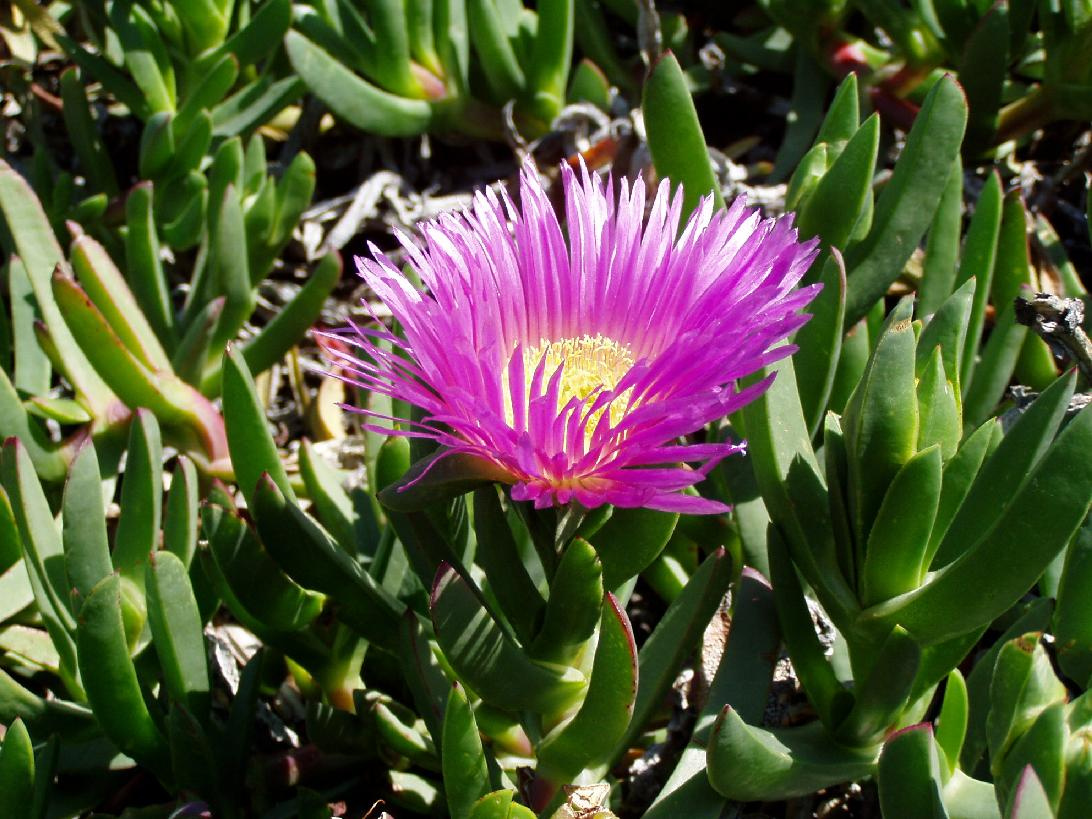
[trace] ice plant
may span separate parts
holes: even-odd
[[[390,259],[373,247],[373,258],[358,258],[359,273],[400,323],[404,339],[382,327],[351,327],[363,358],[326,345],[351,383],[415,404],[426,412],[422,423],[392,434],[428,436],[453,452],[471,453],[492,463],[511,486],[512,497],[544,507],[576,501],[589,509],[605,504],[699,513],[723,511],[722,504],[681,492],[702,479],[719,460],[743,447],[739,442],[678,441],[742,406],[769,386],[769,378],[740,390],[737,380],[793,352],[783,341],[808,318],[798,312],[817,291],[794,287],[815,256],[815,241],[799,243],[790,217],[763,220],[740,199],[716,213],[711,198],[704,198],[679,234],[683,198],[663,181],[645,220],[645,185],[622,180],[616,195],[613,182],[563,166],[566,224],[564,232],[532,165],[522,171],[519,209],[505,193],[479,192],[467,213],[444,215],[421,226],[423,248],[404,235],[401,241],[426,290],[417,290]]]

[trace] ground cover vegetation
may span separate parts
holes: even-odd
[[[370,817],[708,819],[733,816],[1083,818],[1092,802],[1092,354],[1087,288],[1092,280],[1092,0],[760,0],[732,3],[631,0],[5,0],[0,18],[0,817]]]

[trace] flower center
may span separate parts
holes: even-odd
[[[547,384],[558,368],[564,365],[558,391],[558,410],[575,397],[582,401],[593,400],[601,391],[613,389],[635,363],[628,346],[600,334],[550,341],[543,339],[538,345],[523,350],[524,370],[528,388],[540,361],[544,358],[543,385]],[[629,390],[612,400],[609,408],[611,424],[617,424],[625,413]],[[586,438],[590,436],[605,409],[600,409],[589,418],[586,428]],[[512,419],[510,406],[506,406],[506,415],[510,423]],[[507,387],[505,383],[505,401],[509,403]]]

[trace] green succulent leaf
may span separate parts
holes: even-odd
[[[989,691],[990,707],[986,722],[986,735],[990,758],[990,767],[995,776],[1000,775],[1008,755],[1014,751],[1036,722],[1053,705],[1064,705],[1066,697],[1065,687],[1055,676],[1048,656],[1041,642],[1041,633],[1032,632],[1006,642],[1001,648],[995,664]]]
[[[114,402],[114,396],[93,367],[62,316],[51,291],[50,278],[55,268],[63,263],[63,254],[39,200],[25,180],[8,165],[0,159],[0,208],[18,254],[22,260],[37,304],[59,356],[64,362],[76,391],[86,399],[96,415]]]
[[[915,453],[918,435],[919,415],[915,381],[915,333],[909,317],[911,303],[905,299],[889,316],[862,378],[849,401],[843,419],[848,458],[849,498],[852,521],[857,537],[862,540],[866,537],[891,483],[899,471]]]
[[[957,769],[968,723],[968,690],[962,675],[958,669],[953,669],[948,675],[940,712],[935,723],[935,733],[937,745],[942,754],[949,776]]]
[[[52,514],[27,452],[18,439],[7,439],[0,460],[0,473],[5,495],[0,497],[0,502],[10,507],[6,513],[16,524],[31,585],[38,610],[60,657],[60,673],[70,691],[78,697],[83,695],[76,669],[76,648],[72,636],[76,624],[67,604],[69,584],[65,575],[62,542]]]
[[[490,482],[511,482],[510,474],[497,464],[468,453],[441,450],[413,464],[407,472],[394,482],[383,486],[379,494],[379,499],[383,506],[395,512],[410,513],[423,511],[441,502],[477,489]]]
[[[936,819],[945,819],[949,816],[942,799],[940,761],[932,731],[926,722],[898,731],[886,741],[879,761],[877,778],[879,785],[881,808],[884,816],[893,819],[909,819],[919,817],[932,817]]]
[[[565,665],[575,664],[600,621],[600,610],[604,592],[601,563],[593,547],[582,538],[575,538],[565,549],[551,582],[542,625],[535,639],[528,647],[528,655],[537,660]]]
[[[1032,765],[1028,764],[1023,769],[1017,784],[1012,792],[1012,796],[1005,814],[1008,819],[1037,819],[1051,816],[1053,812],[1050,799]]]
[[[473,509],[477,548],[475,559],[485,572],[489,587],[507,621],[511,624],[516,635],[523,643],[529,644],[537,631],[546,602],[538,588],[532,580],[524,563],[494,486],[487,486],[473,491]]]
[[[356,75],[327,51],[296,31],[289,31],[285,38],[286,49],[293,66],[309,87],[333,112],[361,130],[385,136],[411,136],[428,130],[433,123],[434,113],[432,105],[422,100],[400,97],[382,90]]]
[[[613,595],[608,593],[604,599],[600,629],[587,695],[579,711],[569,720],[544,737],[537,750],[538,772],[555,782],[567,782],[575,778],[582,769],[609,761],[630,724],[638,689],[638,661],[636,645],[628,618]]]
[[[0,746],[0,809],[2,815],[14,817],[23,816],[33,802],[35,778],[35,763],[33,746],[26,727],[22,720],[16,718],[7,728]]]
[[[66,129],[80,163],[81,168],[91,188],[111,196],[117,196],[118,186],[114,173],[114,168],[93,119],[83,82],[75,68],[64,70],[61,76],[61,95]]]
[[[322,610],[323,596],[304,590],[288,577],[270,557],[259,540],[236,512],[213,505],[206,505],[202,511],[203,530],[217,567],[236,597],[246,610],[258,617],[271,628],[289,631],[299,630],[314,620]]]
[[[774,603],[777,611],[784,643],[789,653],[802,685],[823,721],[832,728],[842,722],[852,706],[854,698],[839,681],[818,639],[802,588],[784,542],[772,525],[768,537],[768,544]]]
[[[964,443],[968,459],[951,478],[957,483],[967,482],[969,488],[962,491],[962,502],[955,503],[960,493],[956,490],[950,500],[946,495],[938,521],[938,528],[946,516],[949,521],[940,540],[935,563],[940,566],[948,564],[971,546],[982,532],[994,524],[1005,511],[1028,476],[1051,446],[1054,436],[1060,425],[1074,387],[1072,378],[1060,380],[1037,398],[1009,430],[979,469],[974,462],[982,463],[982,457],[989,448],[996,424],[985,424],[991,431],[987,434],[981,428]]]
[[[725,706],[713,730],[708,749],[708,777],[714,788],[724,796],[737,801],[772,801],[810,794],[816,790],[871,774],[876,764],[877,749],[860,750],[848,749],[833,742],[819,721],[788,729],[768,730],[747,725],[730,706]]]
[[[974,369],[991,289],[1001,223],[1003,197],[1000,177],[995,171],[987,177],[967,229],[957,277],[957,284],[962,285],[972,278],[976,281],[973,301],[960,366],[960,384],[965,397]]]
[[[135,414],[130,430],[128,453],[121,497],[121,514],[118,524],[113,555],[114,567],[127,577],[142,583],[149,555],[157,549],[160,535],[162,511],[162,447],[159,428],[153,414],[142,409]]]
[[[1065,787],[1067,731],[1066,720],[1066,705],[1060,701],[1045,708],[1013,746],[998,762],[991,761],[991,768],[995,771],[996,785],[999,801],[1007,801],[1007,796],[1018,782],[1021,773],[1025,766],[1030,765],[1035,769],[1051,807],[1051,813],[1056,814]]]
[[[140,306],[137,316],[143,316],[152,328],[160,343],[172,350],[177,343],[177,334],[167,281],[162,266],[159,243],[153,212],[154,193],[151,181],[133,186],[126,199],[126,220],[125,253],[129,287],[132,296]]]
[[[224,353],[222,374],[223,409],[228,447],[236,473],[236,480],[249,505],[254,504],[254,488],[263,472],[269,475],[281,493],[291,501],[296,499],[269,429],[264,409],[260,401],[248,366],[241,352],[233,348]]]
[[[847,327],[859,320],[886,291],[891,282],[899,275],[919,241],[926,231],[951,175],[951,169],[963,139],[967,110],[962,88],[947,74],[932,87],[916,118],[893,174],[876,204],[872,228],[867,237],[847,254],[846,264],[849,272],[846,311]]]
[[[587,684],[584,675],[574,669],[533,661],[501,629],[475,592],[451,566],[441,566],[431,594],[431,613],[438,641],[445,657],[462,680],[487,703],[503,709],[529,710],[544,714],[555,714],[571,706],[583,694]]]
[[[645,726],[700,637],[727,590],[733,575],[732,561],[722,548],[707,557],[686,585],[679,596],[671,603],[654,632],[645,642],[639,653],[638,691],[633,707],[633,715],[625,739],[618,747],[627,747]]]
[[[1072,420],[1003,509],[992,528],[980,522],[979,534],[955,561],[933,574],[921,588],[869,610],[865,616],[868,621],[901,623],[923,643],[932,643],[986,625],[1021,597],[1068,542],[1084,520],[1092,499],[1092,466],[1082,455],[1092,443],[1092,413],[1085,409]],[[968,597],[967,588],[981,589],[981,593]],[[981,583],[983,577],[991,579],[988,585]]]
[[[113,574],[103,580],[94,588],[82,607],[76,636],[81,676],[87,691],[87,698],[103,731],[122,751],[161,776],[166,776],[169,769],[167,744],[145,702],[129,650],[122,613],[122,578]]]
[[[818,235],[827,247],[844,248],[849,240],[870,194],[879,144],[880,123],[878,114],[873,114],[859,128],[809,194],[800,213],[799,229],[801,238]]]
[[[535,815],[533,811],[514,801],[515,797],[515,792],[511,790],[495,791],[483,797],[475,803],[469,815],[469,819],[532,819]]]
[[[919,317],[933,314],[951,295],[956,277],[962,221],[963,187],[963,163],[957,158],[953,163],[951,173],[928,231],[921,285],[919,289],[917,311]]]
[[[41,395],[49,391],[53,366],[44,346],[36,335],[35,326],[42,318],[35,298],[32,285],[21,259],[14,255],[4,267],[7,279],[10,314],[9,320],[12,337],[12,347],[14,370],[14,380],[16,388],[29,395]]]
[[[548,125],[560,111],[565,101],[565,93],[571,64],[575,19],[574,0],[545,0],[536,6],[538,24],[527,74],[527,90],[532,97],[531,106],[536,114]]]
[[[148,561],[145,577],[148,607],[148,618],[153,643],[163,672],[167,690],[172,699],[200,721],[207,719],[211,702],[209,673],[201,619],[187,573],[187,568],[177,556],[170,552],[153,552]]]
[[[1068,547],[1058,592],[1053,621],[1053,631],[1056,641],[1057,660],[1063,672],[1073,680],[1092,680],[1092,596],[1087,592],[1092,586],[1092,518],[1088,518]]]
[[[472,815],[474,804],[488,793],[490,780],[487,762],[473,711],[463,688],[455,682],[448,699],[444,715],[441,759],[446,798],[452,819],[464,819]]]
[[[74,459],[64,493],[62,509],[64,561],[67,578],[78,601],[74,610],[90,593],[93,587],[113,571],[108,538],[102,484],[95,448],[88,442]]]
[[[404,605],[385,590],[313,520],[282,494],[274,481],[267,474],[263,474],[253,495],[252,509],[263,544],[273,558],[292,579],[306,589],[322,592],[337,601],[342,620],[368,640],[391,650],[396,646],[398,637],[398,620],[405,609]]]
[[[643,89],[642,107],[650,152],[658,175],[672,180],[673,185],[681,185],[683,190],[683,220],[693,211],[702,196],[712,194],[715,208],[724,208],[724,201],[714,174],[703,134],[685,76],[676,57],[668,51],[652,67]]]

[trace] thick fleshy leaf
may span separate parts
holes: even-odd
[[[17,718],[23,720],[36,735],[60,734],[75,742],[102,736],[91,709],[63,699],[46,699],[31,692],[0,668],[0,722],[9,723]]]
[[[485,754],[472,709],[464,690],[456,682],[449,696],[444,716],[441,760],[446,799],[452,819],[464,819],[472,815],[475,802],[489,792],[489,773]]]
[[[846,284],[844,264],[836,252],[825,261],[819,279],[824,288],[809,307],[813,317],[796,334],[794,342],[799,348],[793,359],[794,368],[801,404],[810,432],[814,436],[822,423],[832,391],[842,347]]]
[[[613,590],[645,569],[663,550],[675,529],[679,514],[639,508],[635,509],[615,509],[608,520],[589,537],[603,565],[603,582],[606,589]]]
[[[197,544],[197,532],[199,525],[199,489],[196,469],[192,461],[184,456],[179,456],[172,477],[164,513],[162,543],[163,550],[173,553],[188,567],[191,563]]]
[[[1016,787],[1012,793],[1012,797],[1005,815],[1009,819],[1039,819],[1053,815],[1050,800],[1033,767],[1030,763],[1022,771]]]
[[[26,727],[22,720],[17,719],[7,727],[0,750],[0,815],[14,817],[23,816],[33,802],[35,775],[34,749]]]
[[[649,147],[657,173],[662,178],[669,178],[676,184],[682,185],[684,194],[683,211],[684,217],[692,211],[702,196],[712,193],[716,207],[724,208],[724,201],[714,174],[703,134],[685,76],[676,57],[668,51],[652,67],[643,89],[642,108]]]
[[[12,353],[15,385],[21,392],[31,395],[40,395],[49,391],[53,367],[45,348],[35,333],[35,323],[41,321],[41,313],[35,298],[32,285],[22,260],[14,255],[4,267],[8,286],[9,320],[12,337]]]
[[[910,697],[922,658],[922,650],[915,640],[900,626],[895,626],[876,650],[871,669],[865,677],[856,681],[853,707],[834,732],[834,737],[847,747],[865,749],[881,741],[884,735],[895,725],[910,702]]]
[[[163,270],[153,208],[154,194],[152,182],[145,182],[132,187],[126,199],[126,219],[125,254],[127,278],[132,295],[140,306],[141,312],[154,331],[160,342],[173,352],[178,340],[167,280]]]
[[[969,117],[966,140],[968,155],[974,155],[990,146],[997,128],[998,115],[1002,102],[1003,87],[1006,79],[1009,54],[1008,44],[1010,37],[1008,3],[996,3],[985,12],[967,39],[959,67],[958,77],[967,94]]]
[[[152,554],[147,565],[145,580],[148,608],[148,618],[153,642],[168,691],[173,700],[185,706],[188,712],[201,721],[207,718],[210,705],[210,681],[201,619],[187,573],[187,568],[175,554],[166,551]]]
[[[960,368],[960,385],[966,397],[979,347],[991,288],[1001,222],[1002,200],[1002,184],[999,176],[995,171],[987,177],[967,229],[956,284],[962,285],[973,277],[976,282],[975,293],[966,333],[966,342],[962,354]]]
[[[398,620],[405,608],[403,604],[387,592],[345,552],[308,516],[281,494],[276,484],[267,474],[263,474],[253,497],[252,511],[256,519],[263,544],[274,559],[291,578],[305,588],[321,592],[335,599],[339,605],[341,619],[365,638],[383,647],[394,649],[398,638]]]
[[[966,103],[961,89],[951,76],[945,76],[932,87],[916,118],[894,172],[877,202],[872,228],[867,238],[847,255],[848,283],[846,314],[847,327],[859,320],[886,291],[889,285],[899,274],[928,227],[948,180],[963,137],[967,114]]]
[[[545,737],[537,748],[538,772],[555,783],[564,783],[572,780],[584,768],[608,762],[617,750],[618,743],[627,732],[633,712],[638,686],[638,662],[636,645],[628,618],[612,594],[608,593],[604,599],[600,629],[587,695],[580,709],[573,717]]]
[[[893,819],[913,819],[931,817],[935,819],[947,819],[948,815],[942,802],[940,761],[932,731],[927,723],[921,723],[895,733],[886,742],[879,761],[877,778],[879,785],[880,804],[884,816]]]
[[[222,381],[224,416],[228,445],[240,489],[249,504],[254,505],[253,490],[263,472],[271,477],[282,495],[294,502],[295,496],[269,429],[264,409],[258,397],[254,382],[245,360],[239,351],[233,348],[226,352],[223,360]]]
[[[469,30],[474,48],[484,70],[485,79],[495,101],[502,104],[521,95],[526,85],[525,74],[504,28],[502,16],[489,0],[467,0],[466,8]]]
[[[968,723],[968,694],[967,687],[962,675],[958,669],[953,669],[948,675],[940,712],[935,723],[935,734],[937,746],[943,754],[943,760],[949,775],[957,769]]]
[[[917,588],[923,576],[923,565],[941,491],[942,471],[941,448],[935,445],[914,455],[902,468],[893,479],[869,533],[860,580],[862,605],[867,607]]]
[[[131,425],[125,474],[121,496],[121,515],[119,519],[112,558],[114,567],[128,577],[142,584],[149,555],[158,548],[161,524],[163,487],[162,464],[163,454],[159,428],[154,416],[146,410],[137,410]]]
[[[103,409],[112,403],[113,395],[92,366],[63,319],[51,291],[50,277],[57,265],[63,263],[63,254],[37,197],[23,178],[0,159],[0,208],[18,253],[24,264],[41,314],[49,329],[51,338],[61,358],[67,366],[75,388],[90,401],[94,409]]]
[[[840,683],[818,639],[803,591],[783,540],[772,526],[768,538],[773,597],[784,643],[793,663],[801,683],[824,723],[833,728],[843,721],[853,704],[853,697]]]
[[[531,97],[531,106],[536,115],[549,125],[565,103],[565,95],[572,58],[574,26],[574,0],[544,0],[536,5],[537,26],[527,73],[527,90]]]
[[[28,415],[27,409],[6,373],[0,367],[0,425],[8,436],[19,439],[26,451],[41,479],[50,482],[63,480],[67,471],[66,454],[51,442],[42,426]]]
[[[706,558],[678,597],[670,605],[654,631],[641,648],[639,655],[639,684],[632,717],[625,741],[618,744],[625,748],[643,729],[678,673],[679,668],[691,653],[727,590],[733,575],[731,560],[723,550],[718,550]]]
[[[1041,642],[1041,634],[1032,632],[1007,642],[1001,647],[994,669],[989,692],[990,709],[986,722],[986,734],[990,759],[990,768],[995,777],[1001,774],[1008,754],[1013,752],[1036,720],[1052,705],[1064,705],[1066,698],[1065,686],[1055,675],[1049,658]]]
[[[826,245],[841,249],[845,247],[859,218],[871,189],[879,142],[880,122],[878,114],[873,114],[857,130],[808,196],[800,214],[799,228],[802,239],[817,234]]]
[[[966,551],[986,528],[998,520],[1015,496],[1017,491],[1050,447],[1068,404],[1075,383],[1071,379],[1062,379],[1038,397],[1007,432],[979,469],[974,462],[982,463],[982,455],[991,448],[990,439],[996,434],[991,427],[988,435],[982,428],[966,440],[964,447],[967,451],[967,462],[951,480],[966,484],[961,502],[957,503],[958,491],[949,506],[947,491],[938,516],[938,528],[947,520],[934,562],[942,567]],[[977,472],[977,477],[970,479]]]
[[[1092,596],[1089,592],[1092,587],[1092,518],[1088,518],[1068,547],[1058,593],[1053,622],[1053,631],[1056,641],[1057,660],[1063,672],[1074,681],[1086,681],[1092,678]]]
[[[838,565],[830,520],[829,500],[800,404],[792,365],[782,363],[770,369],[777,375],[770,388],[741,411],[748,445],[748,452],[763,499],[772,519],[781,530],[794,561],[836,623],[847,624],[858,607],[855,595],[839,572],[831,570]]]
[[[74,67],[64,70],[60,78],[62,109],[68,135],[80,163],[81,170],[92,189],[115,197],[118,192],[118,186],[114,173],[114,168],[94,121],[88,101],[84,81],[87,75],[81,78]]]
[[[1066,724],[1066,705],[1057,701],[1044,709],[997,765],[991,760],[991,768],[995,773],[999,802],[1006,802],[1008,794],[1018,785],[1020,773],[1027,764],[1035,769],[1050,804],[1052,813],[1056,813],[1061,799],[1065,781],[1068,732]]]
[[[99,583],[86,600],[81,610],[77,639],[80,669],[88,700],[103,731],[122,751],[162,776],[168,771],[168,751],[166,743],[146,705],[129,650],[122,614],[122,596],[121,579],[116,575],[111,575]]]
[[[987,747],[987,721],[990,708],[990,687],[997,658],[1003,647],[1013,640],[1029,632],[1045,629],[1049,625],[1051,613],[1051,600],[1039,598],[1027,607],[1018,619],[1008,627],[989,649],[977,657],[975,665],[967,679],[969,711],[963,746],[960,753],[960,767],[966,770],[974,770]]]
[[[532,661],[501,629],[472,589],[450,566],[442,566],[438,574],[431,595],[432,617],[438,640],[445,657],[462,680],[485,701],[497,707],[516,710],[529,710],[548,715],[555,715],[570,707],[583,693],[588,682],[577,670]]]
[[[960,385],[961,362],[967,339],[976,290],[976,280],[972,278],[966,281],[935,310],[920,334],[917,343],[916,365],[919,378],[934,350],[939,348],[947,380]],[[919,304],[918,311],[923,312]]]
[[[768,730],[747,725],[730,706],[726,706],[714,727],[708,750],[708,777],[714,788],[724,796],[737,801],[772,801],[810,794],[816,790],[872,774],[876,763],[877,749],[853,750],[834,744],[819,721],[788,729]]]
[[[532,819],[536,816],[533,811],[514,801],[515,792],[510,790],[495,791],[483,797],[475,803],[469,815],[469,819]]]
[[[68,582],[65,576],[61,539],[47,501],[26,450],[16,438],[5,441],[0,467],[5,496],[0,496],[0,503],[10,504],[10,516],[16,523],[27,569],[38,610],[61,658],[61,673],[67,687],[78,695],[81,691],[76,670],[76,650],[72,635],[76,625],[67,605]]]
[[[427,634],[421,618],[410,610],[402,616],[399,633],[398,658],[405,682],[411,693],[416,710],[422,717],[434,742],[442,742],[442,726],[451,684],[440,665],[435,641]]]
[[[587,641],[591,638],[600,619],[600,608],[603,597],[602,566],[595,551],[588,542],[576,537],[566,548],[550,583],[550,590],[544,614],[542,626],[528,650],[529,655],[538,660],[562,664],[571,664],[577,661]]]
[[[928,231],[921,283],[919,287],[917,313],[919,317],[932,315],[951,295],[956,277],[961,232],[962,228],[963,172],[962,162],[958,158],[953,162],[951,173]]]
[[[845,410],[843,422],[847,452],[850,515],[858,540],[866,538],[891,483],[898,472],[916,451],[919,419],[915,379],[915,332],[910,320],[911,303],[904,299],[889,315],[866,369]]]
[[[323,596],[302,589],[281,571],[269,556],[256,536],[235,512],[208,504],[202,511],[203,533],[216,564],[235,596],[244,607],[272,628],[293,631],[304,627],[318,615],[322,607]]]
[[[518,639],[529,645],[538,629],[546,603],[540,591],[531,578],[520,555],[520,551],[499,500],[496,487],[488,486],[474,491],[473,500],[474,523],[477,540],[476,561],[484,570],[491,591],[505,617],[512,626]]]
[[[64,561],[67,578],[79,605],[90,593],[93,587],[113,571],[108,538],[102,484],[95,448],[88,442],[74,460],[64,493],[62,509]]]
[[[919,451],[935,445],[941,447],[942,459],[947,462],[956,452],[962,436],[962,424],[958,384],[950,381],[944,367],[941,350],[938,346],[919,378],[917,389],[917,396],[919,411],[919,421],[917,447]]]
[[[379,493],[379,500],[387,508],[396,512],[419,512],[430,508],[438,503],[477,489],[489,482],[507,482],[511,476],[499,466],[488,460],[466,453],[439,451],[422,460],[418,461],[396,482],[386,485]]]
[[[322,48],[298,32],[289,31],[285,38],[286,49],[293,66],[311,90],[339,116],[357,128],[384,136],[410,136],[426,131],[432,123],[434,115],[432,105],[422,100],[400,97],[382,90],[356,75]]]
[[[959,558],[933,575],[920,589],[871,609],[865,616],[870,621],[902,624],[925,645],[986,625],[1020,598],[1067,543],[1082,523],[1092,501],[1092,463],[1082,456],[1092,444],[1092,412],[1085,408],[1067,427],[1020,487],[992,528],[985,531]],[[980,593],[968,597],[968,588],[979,588]]]
[[[314,445],[304,437],[300,447],[300,474],[304,482],[308,496],[314,506],[316,515],[324,527],[348,553],[357,552],[356,535],[356,525],[358,514],[354,508],[353,501],[342,485],[342,473],[316,451]]]
[[[153,372],[128,350],[101,313],[72,278],[58,274],[53,277],[53,291],[73,334],[91,355],[96,370],[107,378],[120,398],[130,407],[144,407],[152,411],[163,423],[189,427],[198,434],[209,457],[214,460],[224,454],[223,432],[219,415],[206,399],[169,372]],[[78,366],[71,361],[68,366]]]

